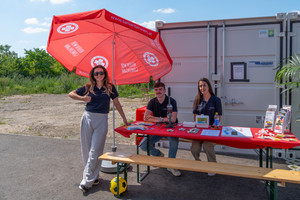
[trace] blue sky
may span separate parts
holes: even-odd
[[[10,50],[16,52],[20,56],[24,56],[24,49],[29,50],[36,48],[46,48],[50,27],[53,15],[60,15],[87,11],[105,8],[107,10],[119,16],[154,30],[154,24],[156,20],[162,20],[168,23],[169,22],[202,21],[221,19],[244,18],[253,17],[274,16],[278,13],[286,12],[300,11],[300,0],[253,0],[249,1],[237,0],[216,0],[212,1],[202,0],[187,0],[183,1],[169,0],[151,0],[149,1],[139,0],[49,0],[1,0],[0,9],[0,45],[11,45]]]

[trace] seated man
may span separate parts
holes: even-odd
[[[165,84],[161,82],[157,82],[154,86],[154,89],[156,97],[150,100],[147,106],[147,108],[144,115],[144,121],[153,122],[168,122],[167,112],[168,108],[167,109],[168,103],[168,96],[165,94],[166,90],[165,88]],[[175,158],[178,148],[178,137],[166,137],[169,141],[169,153],[168,157],[171,158]],[[159,150],[153,147],[152,145],[159,141],[162,137],[163,136],[150,136],[150,154],[153,156],[157,156],[164,157],[164,154]],[[173,121],[171,122],[178,122],[177,117],[177,106],[176,101],[172,98],[170,98],[170,102],[173,108],[172,116],[171,120]],[[143,151],[147,151],[147,139],[146,137],[140,142],[140,147]],[[179,170],[175,169],[167,168],[167,170],[171,172],[174,176],[180,176],[181,174]],[[153,111],[153,117],[151,114]]]

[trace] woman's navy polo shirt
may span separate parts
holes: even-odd
[[[222,115],[222,108],[221,99],[213,95],[212,94],[210,98],[207,103],[202,97],[198,106],[196,110],[194,106],[193,109],[193,114],[201,115],[201,114],[210,116],[209,117],[209,125],[212,125],[214,122],[214,116],[217,111],[218,113],[218,115]],[[195,102],[194,103],[195,105]]]
[[[168,103],[168,98],[169,98],[166,94],[165,97],[165,101],[164,99],[163,103],[159,103],[157,97],[154,98],[150,100],[147,106],[147,109],[153,112],[153,116],[156,117],[167,117],[167,113],[168,107],[167,109]],[[173,112],[177,112],[177,104],[175,100],[171,96],[170,98],[170,102],[172,106],[172,110]],[[176,124],[178,122],[177,118],[176,120]]]
[[[110,96],[109,97],[102,86],[100,90],[95,85],[94,89],[94,93],[97,95],[95,95],[90,92],[89,95],[91,97],[91,101],[86,104],[86,106],[85,110],[89,112],[96,113],[109,113],[110,105],[110,98],[113,99],[114,99],[119,96],[117,91],[114,85],[112,85],[112,92]],[[82,87],[75,90],[78,95],[83,96],[88,93],[87,92],[85,86]]]

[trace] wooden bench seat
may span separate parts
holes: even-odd
[[[190,160],[174,158],[158,157],[143,155],[131,154],[115,152],[108,152],[99,157],[100,160],[106,160],[111,161],[114,163],[120,162],[125,163],[144,165],[166,168],[173,168],[182,170],[211,173],[233,176],[250,178],[281,182],[282,185],[285,185],[285,182],[295,183],[300,184],[300,172],[278,169],[274,169],[257,167],[238,165],[229,164],[221,163],[216,163],[201,161]]]

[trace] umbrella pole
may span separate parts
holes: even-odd
[[[112,151],[112,152],[116,152],[117,148],[115,145],[115,130],[114,132],[115,126],[115,111],[114,102],[113,105],[113,146],[111,147]],[[112,76],[113,84],[115,84],[114,75],[114,63],[115,65],[114,60],[114,49],[115,43],[113,38],[112,45],[112,63],[113,61],[112,68]]]

